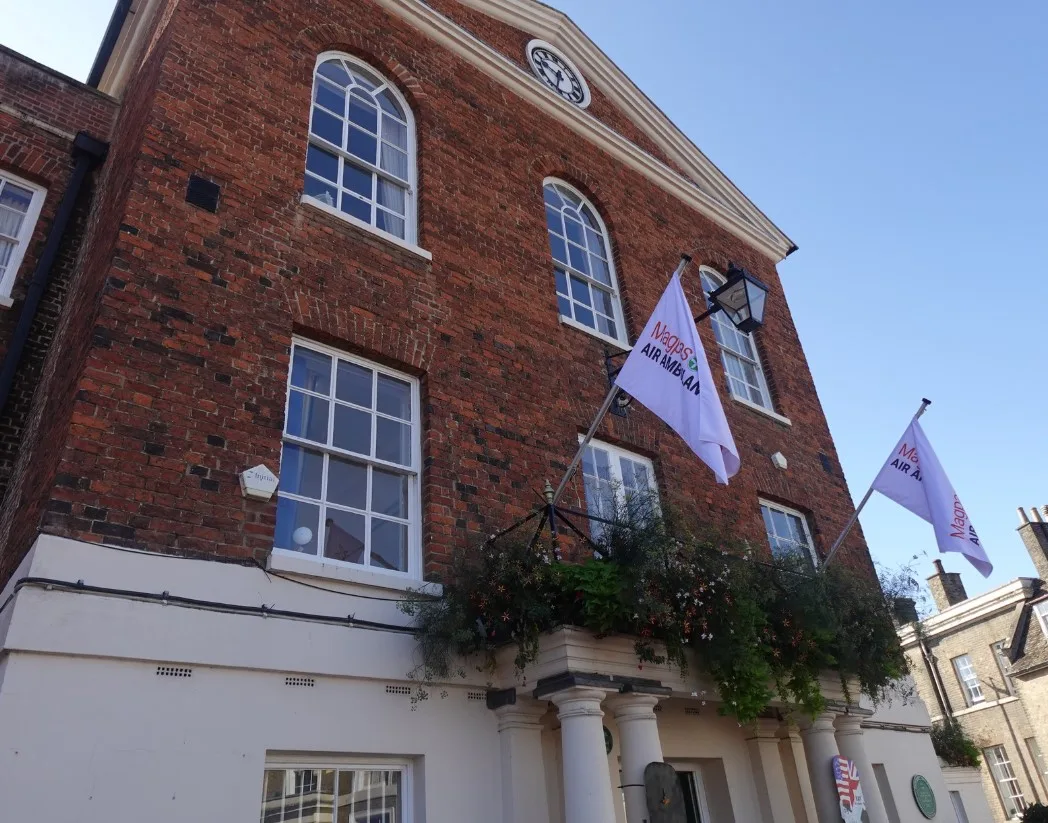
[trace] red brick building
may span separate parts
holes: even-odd
[[[439,574],[451,550],[530,511],[545,479],[557,482],[608,387],[605,352],[625,350],[639,333],[683,251],[694,257],[684,284],[695,307],[734,262],[771,287],[764,329],[745,337],[716,315],[700,329],[743,464],[729,486],[721,486],[672,431],[640,406],[606,420],[587,462],[620,483],[653,484],[662,498],[770,552],[770,545],[822,557],[854,509],[775,266],[795,247],[565,16],[532,0],[138,1],[119,4],[89,88],[9,53],[0,53],[0,181],[25,203],[4,285],[0,345],[8,348],[75,164],[72,137],[81,131],[98,141],[64,229],[0,418],[0,465],[6,485],[0,517],[0,581],[15,598],[8,607],[0,717],[17,706],[8,689],[50,692],[63,704],[27,749],[45,757],[68,721],[86,734],[63,753],[70,810],[94,798],[109,820],[126,818],[115,775],[121,767],[140,770],[132,795],[156,819],[175,819],[205,796],[215,820],[257,813],[258,784],[266,767],[267,797],[303,795],[303,786],[277,784],[310,752],[346,752],[320,765],[348,775],[395,774],[406,820],[491,819],[513,783],[499,768],[499,720],[459,685],[454,712],[419,725],[398,716],[391,729],[357,729],[351,746],[326,736],[348,720],[311,714],[351,694],[364,721],[401,709],[411,642],[292,622],[260,631],[259,607],[396,619],[386,598]],[[721,793],[710,786],[756,779],[728,758],[710,771],[705,802],[745,816],[754,797],[790,796],[790,821],[814,810],[803,764],[779,769],[782,785]],[[258,464],[280,474],[280,490],[267,501],[243,495],[239,475]],[[168,609],[139,594],[166,593],[256,614]],[[94,714],[141,741],[141,757],[90,724]],[[844,562],[870,567],[858,528],[841,551]],[[295,699],[309,687],[302,717],[272,717],[274,701]],[[223,791],[193,789],[204,750]],[[212,762],[217,730],[236,750],[236,764]],[[93,739],[109,758],[93,779],[83,767]],[[59,681],[121,698],[65,699]],[[580,472],[565,497],[573,505],[594,505]],[[21,797],[46,778],[11,766]],[[93,594],[41,589],[43,579],[99,588]],[[449,789],[480,779],[492,789],[465,799]],[[527,729],[551,736],[552,715],[537,714]],[[289,576],[269,579],[257,568],[220,560],[253,561]],[[444,746],[470,748],[471,756],[440,761]],[[171,753],[176,728],[185,730],[184,761]],[[745,746],[738,733],[716,727],[728,746]],[[552,781],[541,802],[560,807]],[[268,720],[233,719],[241,707]]]

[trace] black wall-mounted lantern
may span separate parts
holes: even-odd
[[[740,332],[748,333],[762,327],[768,286],[743,268],[730,264],[725,284],[709,294],[709,299],[712,304],[707,312],[695,318],[696,323],[717,311],[723,311]]]

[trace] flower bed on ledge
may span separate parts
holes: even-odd
[[[426,699],[428,684],[465,674],[466,660],[492,672],[497,651],[510,643],[516,647],[515,665],[520,671],[536,659],[540,636],[566,624],[587,629],[599,637],[615,634],[634,637],[638,664],[671,662],[686,672],[686,651],[689,647],[718,687],[722,712],[752,722],[774,697],[811,716],[826,705],[818,684],[820,672],[835,670],[849,699],[848,682],[856,682],[876,702],[907,669],[892,619],[891,602],[873,577],[836,564],[816,573],[800,557],[758,563],[746,548],[665,515],[661,517],[623,518],[607,529],[592,555],[577,563],[561,562],[547,537],[531,541],[531,531],[490,541],[455,555],[440,599],[417,597],[403,602],[400,608],[413,617],[418,633],[421,664],[412,675],[420,684],[416,699]]]

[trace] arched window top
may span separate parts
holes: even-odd
[[[562,181],[550,178],[544,181],[544,195],[547,227],[551,251],[554,263],[559,312],[565,322],[583,327],[587,330],[620,345],[627,342],[620,298],[607,230],[598,213],[580,192]]]
[[[314,76],[313,102],[310,124],[310,145],[307,152],[305,195],[353,221],[359,221],[410,243],[415,243],[415,167],[414,124],[410,109],[396,88],[371,68],[346,55],[327,53],[319,56]]]
[[[771,411],[772,407],[771,397],[757,351],[755,342],[750,334],[739,331],[723,312],[716,312],[709,317],[715,337],[720,347],[730,391],[735,398]],[[699,268],[703,291],[707,301],[707,307],[711,306],[708,296],[725,282],[725,278],[713,269],[704,266]]]

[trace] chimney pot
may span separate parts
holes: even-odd
[[[1017,512],[1019,517],[1020,525],[1026,525],[1029,521],[1024,508],[1022,507],[1018,507]]]
[[[1031,508],[1031,517],[1032,521],[1038,523],[1042,522],[1042,519],[1040,513],[1036,507]]]
[[[1042,508],[1042,513],[1047,520],[1048,518],[1048,505],[1043,505]]]

